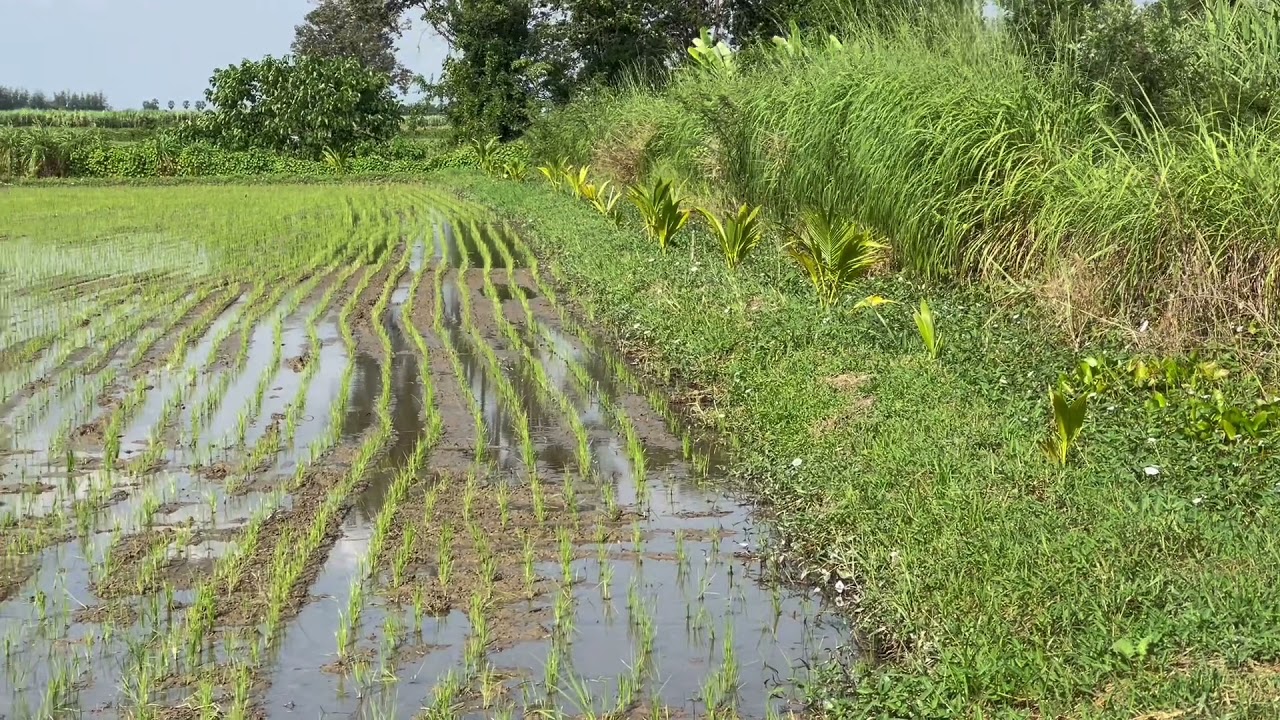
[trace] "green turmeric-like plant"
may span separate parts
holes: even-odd
[[[758,245],[764,234],[764,227],[760,215],[762,209],[759,205],[751,209],[745,204],[739,207],[736,216],[727,216],[723,223],[710,211],[701,207],[697,209],[706,219],[708,224],[719,241],[729,268],[734,269],[743,261],[748,253]]]
[[[586,165],[576,169],[571,166],[565,169],[563,174],[568,186],[574,194],[575,198],[582,199],[586,198],[586,189],[589,184],[588,177],[590,166]]]
[[[650,189],[639,185],[628,190],[629,199],[639,210],[647,235],[658,242],[659,247],[665,251],[674,235],[685,226],[691,214],[691,210],[681,208],[681,198],[672,190],[671,181],[658,179]]]
[[[565,179],[569,166],[566,159],[562,158],[552,163],[537,167],[539,172],[543,175],[554,190],[558,192],[563,188]]]
[[[594,208],[605,217],[613,220],[617,220],[617,203],[622,195],[612,188],[610,181],[606,180],[597,185],[589,183],[583,188],[583,195]]]
[[[925,299],[921,299],[920,306],[913,316],[921,338],[930,357],[936,359],[940,354],[943,343],[941,337],[936,328],[936,319]]]
[[[1065,465],[1070,450],[1082,431],[1087,407],[1088,393],[1082,393],[1074,400],[1068,401],[1063,391],[1051,388],[1049,390],[1049,397],[1053,415],[1055,435],[1042,443],[1042,449],[1048,458],[1059,465]]]

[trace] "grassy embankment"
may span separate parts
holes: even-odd
[[[1276,291],[1267,274],[1276,254],[1275,147],[1267,126],[1209,128],[1209,118],[1140,133],[1106,117],[1099,103],[1043,78],[993,35],[955,32],[944,36],[853,37],[840,49],[810,49],[806,60],[777,53],[731,75],[679,74],[663,92],[622,91],[579,103],[543,121],[527,138],[541,157],[593,163],[593,172],[626,183],[672,176],[702,204],[761,203],[770,219],[788,224],[798,210],[821,199],[872,228],[892,246],[892,265],[850,289],[843,304],[822,312],[790,259],[773,247],[761,247],[738,273],[730,273],[707,235],[687,235],[665,254],[645,241],[633,216],[616,227],[584,205],[539,187],[457,175],[449,182],[520,220],[567,290],[658,376],[685,390],[690,409],[735,438],[738,466],[794,544],[792,555],[848,585],[859,626],[888,660],[864,671],[848,693],[835,682],[836,715],[907,717],[1280,717],[1280,534],[1274,420],[1242,440],[1236,418],[1266,412],[1268,347],[1244,328],[1266,335]],[[1074,392],[1092,394],[1081,441],[1062,468],[1047,460],[1039,444],[1051,435],[1047,390],[1063,373]],[[910,311],[927,296],[946,344],[937,360],[925,354]],[[1187,346],[1238,334],[1210,366],[1180,354]],[[900,303],[859,311],[853,301],[873,293]],[[1077,371],[1085,356],[1102,359],[1102,373]]]

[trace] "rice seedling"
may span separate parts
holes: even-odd
[[[437,558],[437,577],[442,588],[448,588],[452,573],[453,557],[453,532],[450,525],[446,524],[441,528]]]
[[[535,517],[539,526],[545,525],[547,514],[546,499],[542,485],[536,474],[531,476],[529,484],[533,503]]]

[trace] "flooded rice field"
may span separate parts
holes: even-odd
[[[767,528],[721,488],[724,463],[716,441],[691,432],[667,403],[571,318],[523,244],[509,230],[424,216],[383,215],[360,242],[309,254],[277,277],[171,274],[160,264],[104,275],[48,274],[2,299],[0,365],[0,718],[97,717],[147,718],[684,717],[768,717],[799,713],[807,673],[848,644],[847,631],[816,595],[784,586],[768,550]]]

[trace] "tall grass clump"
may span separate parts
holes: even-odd
[[[927,280],[1011,279],[1055,303],[1066,284],[1094,316],[1203,325],[1227,317],[1269,318],[1277,307],[1275,227],[1280,226],[1280,123],[1265,114],[1246,123],[1225,122],[1220,111],[1189,106],[1176,120],[1114,110],[1114,97],[1084,89],[1071,65],[1036,66],[1009,36],[972,19],[947,18],[901,25],[849,26],[837,40],[793,36],[785,43],[746,49],[735,73],[712,74],[682,66],[661,89],[627,86],[586,98],[541,119],[527,135],[535,155],[590,163],[600,174],[632,184],[656,175],[672,179],[698,203],[757,204],[784,223],[815,204],[840,210],[890,242],[895,266]],[[1256,46],[1258,33],[1234,33]],[[1219,39],[1214,58],[1229,56]]]

